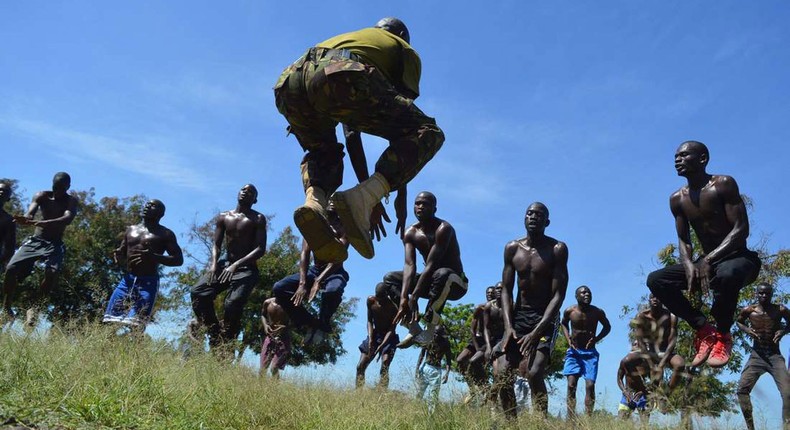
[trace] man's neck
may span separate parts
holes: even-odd
[[[526,244],[531,246],[539,244],[544,241],[546,236],[543,232],[530,232],[528,231],[526,236],[525,241]]]
[[[688,187],[691,189],[699,190],[708,184],[713,176],[703,171],[699,173],[691,175],[687,177]]]
[[[247,205],[240,202],[239,202],[236,207],[235,211],[238,213],[242,213],[247,214],[251,209],[251,205]]]

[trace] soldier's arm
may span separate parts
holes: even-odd
[[[436,231],[434,244],[431,247],[425,261],[424,269],[417,281],[412,297],[419,297],[422,292],[426,289],[436,270],[439,269],[438,265],[445,255],[450,243],[455,237],[455,233],[453,227],[446,222],[442,222]]]
[[[733,225],[731,230],[718,246],[707,254],[704,258],[709,264],[716,263],[723,257],[725,257],[734,251],[745,247],[747,238],[749,234],[749,226],[746,208],[735,179],[729,176],[718,176],[715,184],[717,193],[720,198],[724,203],[725,214],[729,223]]]

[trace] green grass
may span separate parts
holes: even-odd
[[[267,377],[261,378],[249,368],[221,363],[209,354],[203,354],[186,361],[166,342],[115,336],[109,328],[91,327],[70,334],[53,327],[46,335],[26,335],[6,332],[0,334],[0,422],[15,420],[28,426],[73,429],[406,429],[489,429],[493,428],[554,429],[572,428],[566,422],[552,419],[548,421],[526,414],[515,423],[508,423],[498,414],[493,414],[486,408],[476,409],[454,404],[441,404],[431,416],[425,405],[397,392],[369,389],[353,390],[312,383],[277,382]],[[606,416],[581,419],[575,429],[633,429],[634,425]]]

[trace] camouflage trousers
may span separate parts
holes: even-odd
[[[337,141],[336,128],[340,122],[355,130],[381,137],[389,141],[389,145],[376,163],[375,170],[386,178],[393,191],[412,180],[442,146],[445,137],[433,118],[427,116],[408,98],[401,96],[383,74],[374,67],[357,61],[354,55],[344,51],[321,48],[312,48],[283,72],[274,88],[276,106],[289,122],[289,131],[295,135],[306,154],[301,163],[304,188],[316,186],[331,194],[342,184],[344,147]]]

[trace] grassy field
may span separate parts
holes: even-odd
[[[515,423],[509,423],[487,408],[470,408],[455,404],[441,404],[433,414],[428,414],[426,406],[397,392],[369,389],[345,390],[314,383],[277,382],[246,367],[223,364],[208,354],[201,354],[186,361],[168,343],[116,335],[107,327],[92,327],[76,333],[66,333],[54,327],[45,334],[26,335],[13,332],[0,333],[0,421],[2,429],[11,428],[10,423],[34,428],[93,429],[474,429],[510,428],[529,429],[633,429],[634,425],[606,416],[583,418],[575,427],[563,421],[551,419],[547,421],[525,414]]]

